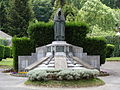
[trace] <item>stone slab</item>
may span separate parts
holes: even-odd
[[[55,68],[58,69],[67,69],[67,64],[66,57],[64,57],[56,56],[55,59]]]

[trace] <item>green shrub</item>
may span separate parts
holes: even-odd
[[[10,58],[11,56],[11,48],[7,46],[5,46],[4,49],[4,58]]]
[[[6,45],[8,45],[8,41],[5,39],[1,39],[0,37],[0,45],[8,46]]]
[[[25,37],[21,38],[17,38],[15,36],[12,40],[13,46],[12,48],[13,54],[14,63],[13,61],[14,68],[17,72],[18,70],[18,56],[22,56],[25,55],[23,56],[27,55],[31,55],[32,52],[35,52],[34,44],[33,41],[32,43],[30,39]]]
[[[53,23],[48,22],[50,23],[39,22],[38,23],[34,23],[29,26],[28,31],[30,39],[36,44],[36,47],[42,46],[50,43],[54,40],[53,37],[53,32],[54,34],[53,27]]]
[[[13,58],[13,53],[12,46],[10,49],[11,53],[10,57]]]
[[[91,38],[86,38],[86,40],[85,40],[83,45],[80,45],[84,48],[84,52],[87,52],[89,56],[90,55],[100,55],[100,64],[104,64],[105,63],[106,53],[106,42],[104,38],[100,37],[93,37]]]
[[[2,45],[0,45],[0,61],[3,59],[4,55],[4,46]]]
[[[105,37],[108,45],[109,44],[113,44],[114,46],[114,50],[111,56],[114,57],[120,57],[120,36],[107,36],[108,37]]]
[[[82,23],[78,22],[68,22],[67,24],[66,22],[65,31],[65,37],[67,42],[71,44],[76,45],[78,46],[82,44],[85,39],[85,38],[87,34],[88,32],[89,34],[89,27],[86,23],[80,22]]]
[[[53,29],[54,25],[53,22],[46,23],[40,22],[32,24],[31,24],[28,29],[28,31],[30,38],[34,43],[35,41],[36,46],[39,47],[37,46],[42,46],[48,44],[50,44],[53,40],[54,42],[54,27]],[[85,39],[87,32],[88,34],[89,29],[88,25],[85,23],[69,22],[70,23],[66,23],[65,28],[65,37],[67,42],[72,44],[77,45],[81,42],[78,42],[84,40],[84,37]]]
[[[115,46],[111,44],[107,44],[106,51],[106,58],[107,58],[111,57],[114,50],[114,48]]]
[[[105,60],[106,52],[106,43],[104,39],[102,38],[96,38],[98,37],[90,38],[86,38],[86,35],[89,31],[89,27],[86,23],[80,22],[82,23],[78,22],[67,22],[65,26],[65,38],[67,42],[68,43],[79,46],[84,48],[85,52],[86,52],[90,55],[100,55],[101,57],[100,56],[101,62],[101,64],[104,64]],[[53,41],[54,41],[54,34],[53,23],[51,22],[47,23],[39,22],[37,23],[31,24],[28,29],[28,31],[30,38],[34,43],[35,41],[36,46],[39,47],[44,45],[49,44]]]
[[[69,69],[58,69],[46,70],[42,70],[36,69],[38,70],[32,70],[28,72],[28,74],[29,80],[33,81],[37,80],[35,81],[50,80],[74,80],[89,79],[94,78],[98,76],[99,75],[99,71],[95,69],[94,70],[88,69],[75,70]]]

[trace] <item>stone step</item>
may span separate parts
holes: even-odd
[[[84,65],[77,64],[74,66],[82,67]]]
[[[38,67],[33,70],[39,69],[37,70],[43,69],[41,70],[45,69],[49,69],[47,68],[52,69],[54,69],[54,67]]]
[[[67,64],[72,64],[72,62],[67,62]]]
[[[46,66],[50,67],[55,67],[55,65],[53,64],[50,64]]]
[[[67,67],[70,69],[85,69],[85,67]]]
[[[49,64],[54,64],[56,62],[54,61],[50,61]]]

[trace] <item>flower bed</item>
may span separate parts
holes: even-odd
[[[46,70],[42,70],[36,69],[38,70],[33,70],[29,72],[28,72],[27,76],[28,75],[30,81],[39,81],[54,80],[68,80],[66,81],[71,80],[75,80],[88,79],[95,78],[99,75],[99,71],[95,69],[94,70],[88,69],[81,69],[77,70],[67,69],[56,69]]]
[[[18,77],[27,77],[27,72],[11,72],[11,74],[10,75]]]

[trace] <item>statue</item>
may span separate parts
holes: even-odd
[[[65,39],[65,18],[63,13],[62,12],[61,8],[59,8],[55,16],[54,17],[54,37],[55,41],[64,41]]]

